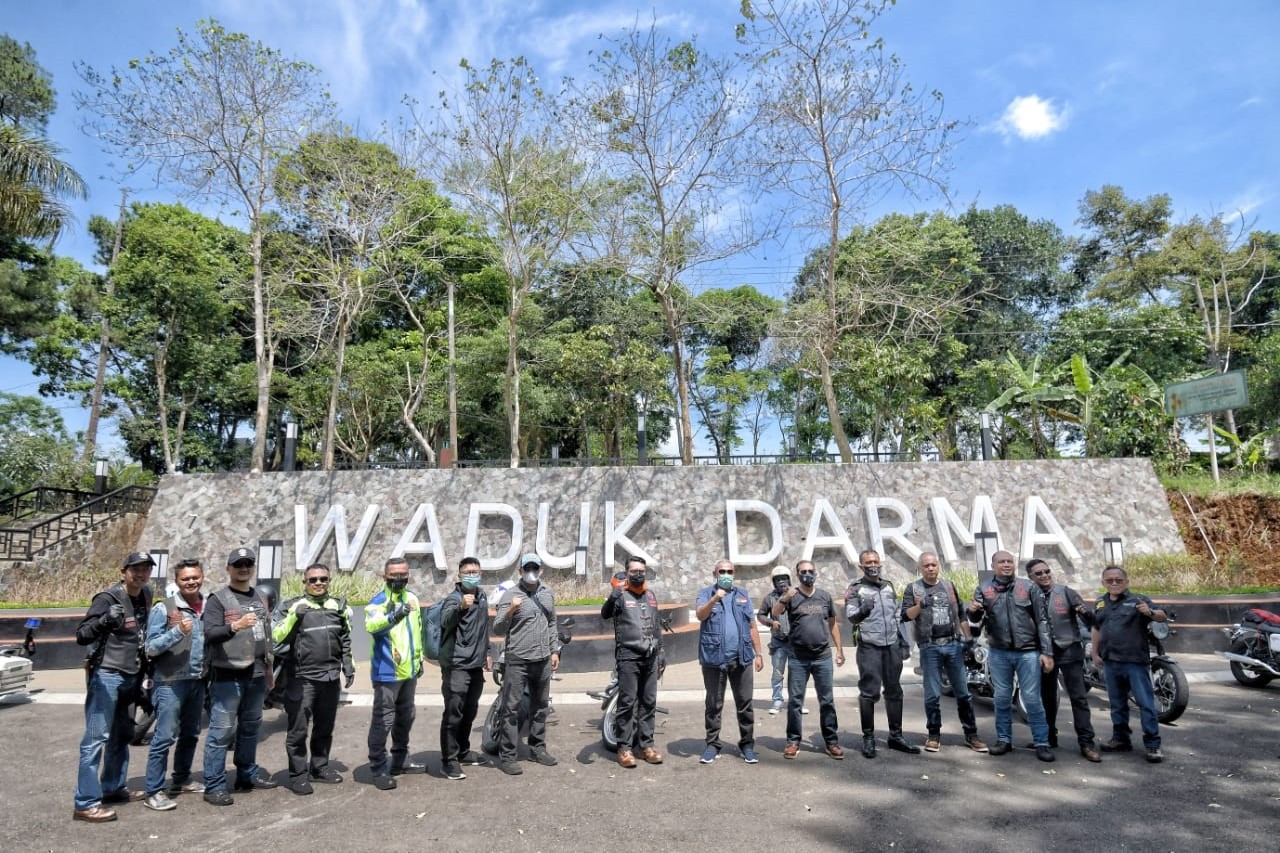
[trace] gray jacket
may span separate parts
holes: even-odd
[[[899,626],[900,618],[896,592],[891,582],[883,579],[877,584],[864,577],[850,584],[845,595],[846,616],[856,629],[859,643],[885,647],[896,645],[900,642]]]
[[[495,609],[496,616],[493,625],[494,634],[506,637],[505,653],[507,661],[539,661],[559,653],[560,647],[555,621],[554,596],[550,588],[540,582],[537,591],[531,594],[519,583],[504,592]],[[526,599],[513,614],[510,609],[513,597],[518,595]],[[531,600],[536,595],[537,602]]]

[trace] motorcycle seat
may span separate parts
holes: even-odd
[[[1280,615],[1258,608],[1254,608],[1247,611],[1242,618],[1242,621],[1253,624],[1261,631],[1265,633],[1280,633]]]

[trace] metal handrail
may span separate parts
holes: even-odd
[[[156,493],[156,488],[132,485],[121,488],[107,494],[95,496],[70,509],[44,519],[29,527],[0,527],[0,559],[24,561],[32,559],[51,547],[81,532],[94,529],[129,512],[146,512]]]
[[[79,490],[42,486],[38,486],[20,493],[0,498],[0,519],[16,520],[55,509],[63,510],[72,508],[94,497],[96,493]]]

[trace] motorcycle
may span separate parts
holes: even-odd
[[[27,630],[24,640],[21,644],[8,644],[0,645],[0,697],[28,692],[30,683],[34,676],[32,659],[35,651],[35,633],[42,621],[38,618],[27,618],[25,625]]]
[[[1232,674],[1239,683],[1245,686],[1262,688],[1280,675],[1280,615],[1258,608],[1246,610],[1239,622],[1223,630],[1230,643],[1230,651],[1216,653],[1229,661]]]
[[[1150,668],[1159,722],[1163,724],[1171,723],[1183,715],[1189,701],[1189,687],[1187,679],[1180,666],[1165,653],[1163,641],[1170,635],[1169,623],[1175,621],[1172,612],[1168,612],[1168,620],[1164,622],[1149,622],[1148,627],[1148,642],[1150,653]],[[1094,665],[1092,653],[1092,641],[1086,641],[1083,671],[1086,685],[1090,689],[1096,688],[1105,692],[1106,686],[1103,669]],[[1136,701],[1130,696],[1130,704],[1136,707]]]
[[[964,659],[966,678],[970,693],[974,697],[993,701],[995,696],[994,684],[991,678],[988,664],[989,658],[989,648],[985,637],[981,637],[966,644]],[[1013,707],[1022,721],[1027,721],[1027,713],[1019,685],[1015,684],[1012,696]],[[943,695],[952,696],[954,692],[944,667],[940,674]]]
[[[603,746],[610,752],[617,753],[619,746],[619,739],[616,719],[619,694],[619,681],[616,669],[612,673],[610,682],[603,691],[587,691],[588,696],[601,702],[602,717],[600,723]],[[661,622],[662,631],[674,633],[670,617],[664,617]],[[665,657],[659,659],[659,681],[665,670],[666,664]],[[669,710],[661,705],[655,705],[655,712],[668,716]]]
[[[492,757],[499,754],[498,731],[503,722],[503,691],[499,690],[486,715],[483,728],[481,743],[481,750]],[[532,718],[530,711],[530,697],[527,686],[517,707],[518,733],[518,740],[523,741],[527,739]],[[565,617],[558,620],[557,629],[558,638],[562,646],[566,646],[572,641],[572,630],[575,624],[574,617]],[[493,681],[501,688],[505,673],[505,646],[498,654],[494,662],[492,674]]]

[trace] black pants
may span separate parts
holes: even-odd
[[[373,707],[368,736],[368,751],[371,773],[375,776],[387,776],[391,769],[402,767],[408,760],[410,732],[416,716],[415,699],[417,678],[398,681],[373,682]],[[391,737],[392,745],[389,763],[386,745],[388,733]]]
[[[1074,727],[1080,747],[1091,746],[1095,743],[1095,733],[1091,723],[1091,716],[1088,701],[1088,693],[1083,674],[1083,653],[1081,645],[1077,644],[1066,649],[1056,649],[1054,671],[1049,673],[1041,672],[1041,695],[1049,731],[1050,742],[1056,744],[1058,737],[1056,723],[1059,700],[1059,679],[1065,687],[1070,700]]]
[[[616,661],[619,683],[619,692],[615,719],[620,750],[629,749],[642,750],[652,747],[654,739],[659,656],[656,651],[643,658],[620,658]]]
[[[450,667],[442,670],[442,695],[445,702],[441,720],[440,737],[442,759],[446,764],[459,761],[470,749],[470,735],[477,713],[481,694],[483,690],[485,673],[482,668],[465,669]]]
[[[341,685],[339,680],[321,681],[292,677],[286,689],[285,704],[288,727],[285,743],[290,775],[295,778],[305,778],[309,769],[319,771],[328,766],[335,720],[340,696]],[[310,760],[308,764],[308,726],[311,731],[309,748]]]
[[[903,660],[899,645],[882,646],[860,643],[856,650],[856,660],[859,671],[858,685],[860,698],[878,701],[882,691],[886,700],[901,700],[903,693],[900,682]]]
[[[528,744],[531,750],[546,749],[546,720],[550,699],[550,684],[551,674],[550,657],[536,661],[507,661],[504,681],[502,687],[503,723],[499,728],[498,744],[500,761],[504,763],[517,761],[520,722],[519,717],[519,706],[524,693],[528,688],[530,717]]]
[[[726,686],[730,688],[733,695],[739,730],[738,746],[740,750],[754,747],[754,713],[752,705],[753,681],[753,665],[734,662],[723,669],[719,667],[703,666],[702,673],[705,690],[705,710],[706,744],[718,750],[722,748],[720,733]]]

